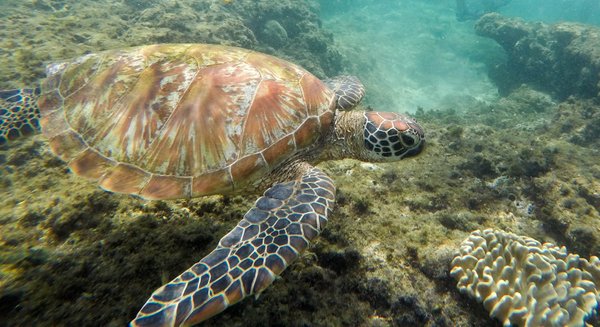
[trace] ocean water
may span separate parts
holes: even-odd
[[[600,295],[600,1],[596,0],[319,0],[100,0],[0,0],[0,326],[124,326],[138,316],[158,327],[168,315],[150,314],[170,300],[177,311],[177,324],[203,316],[205,326],[482,326],[523,325],[526,318],[541,326],[600,326],[597,313]],[[363,161],[343,157],[363,143],[363,121],[337,129],[345,132],[359,126],[353,137],[361,141],[334,149],[333,125],[323,124],[322,129],[300,127],[294,146],[307,139],[305,152],[281,149],[263,152],[253,163],[275,159],[271,165],[245,163],[246,171],[227,170],[228,177],[215,177],[219,168],[235,164],[242,148],[261,147],[260,143],[236,143],[241,129],[261,140],[294,132],[306,117],[297,81],[286,76],[286,84],[271,84],[269,76],[305,70],[317,77],[309,83],[329,101],[333,93],[315,79],[327,80],[342,75],[354,75],[364,84],[365,96],[352,111],[380,111],[412,115],[424,130],[425,146],[419,155],[394,162],[374,155]],[[176,157],[193,145],[205,144],[190,162],[213,173],[194,179],[216,195],[189,198],[177,178],[150,185],[144,171],[164,172],[170,168],[152,166],[140,136],[168,123],[153,116],[163,114],[180,101],[155,96],[170,87],[197,96],[195,114],[181,120],[172,135],[182,142],[153,153],[154,157]],[[299,161],[312,163],[336,184],[335,206],[325,213],[327,183],[294,186],[319,188],[316,193],[296,198],[313,206],[286,206],[290,184],[279,185],[256,202],[272,182],[287,182],[305,171]],[[135,48],[151,44],[220,44],[238,48],[196,49],[206,57],[183,57],[181,45]],[[127,74],[140,65],[140,53],[162,56],[164,79],[156,65],[140,76]],[[38,104],[44,109],[64,100],[64,119],[41,120],[47,135],[40,133]],[[44,80],[47,72],[60,71],[62,62],[71,62],[55,93],[47,93],[53,83]],[[239,109],[258,102],[256,128],[235,125],[252,114]],[[195,76],[194,64],[235,56],[238,64],[217,63]],[[234,236],[218,242],[244,218],[244,241],[229,246]],[[103,101],[118,103],[105,109],[126,114],[95,117],[87,108],[101,110]],[[73,139],[48,136],[66,121]],[[98,132],[122,131],[123,139],[93,139]],[[106,179],[111,162],[126,162],[121,173]],[[305,209],[328,218],[317,221],[306,214],[300,224],[293,223]],[[230,306],[258,285],[268,285],[273,278],[273,285]],[[275,178],[243,188],[244,182],[272,173]],[[227,98],[236,77],[248,84]],[[180,275],[179,279],[152,300],[152,292]],[[318,152],[330,148],[334,160],[319,161]],[[239,47],[279,58],[242,55]],[[91,68],[112,62],[124,63],[113,70]],[[237,192],[228,191],[221,180],[234,179]],[[181,81],[200,76],[196,89]],[[319,237],[312,239],[311,223],[321,229]],[[229,98],[242,106],[223,110]],[[90,58],[101,58],[96,64],[76,66]],[[135,121],[136,113],[149,108],[148,116]],[[280,101],[268,95],[290,91]],[[487,244],[469,256],[473,243],[480,244]],[[93,150],[80,151],[79,138]],[[270,207],[272,219],[261,220]],[[181,275],[203,258],[204,263]],[[257,92],[258,84],[273,86]],[[261,69],[259,78],[250,66]],[[354,119],[376,116],[368,113]]]

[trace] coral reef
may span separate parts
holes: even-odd
[[[280,23],[275,20],[269,20],[264,24],[264,28],[260,34],[262,39],[264,39],[265,43],[275,48],[279,48],[285,45],[288,41],[288,35],[286,30],[282,27]]]
[[[506,94],[523,83],[528,83],[542,90],[549,92],[559,99],[566,99],[570,94],[586,98],[600,97],[600,28],[592,26],[567,22],[548,25],[541,23],[532,23],[516,18],[508,18],[496,13],[490,13],[480,18],[475,25],[476,34],[494,39],[499,44],[503,47],[507,54],[507,60],[504,64],[492,68],[490,75],[498,86],[501,93]]]
[[[600,191],[600,154],[572,137],[587,128],[589,113],[599,111],[594,102],[574,99],[555,105],[539,93],[523,87],[497,102],[469,109],[465,114],[446,111],[429,111],[418,114],[428,132],[429,147],[419,159],[393,164],[363,164],[349,160],[324,164],[322,168],[334,177],[339,188],[337,208],[327,229],[311,249],[258,299],[241,302],[210,322],[214,326],[236,325],[261,326],[267,321],[280,325],[320,325],[327,321],[334,325],[447,325],[490,326],[487,315],[465,304],[454,292],[446,269],[451,259],[448,249],[472,230],[491,227],[513,230],[560,243],[585,256],[600,253],[597,195]],[[0,208],[0,292],[6,306],[0,318],[14,325],[69,325],[126,324],[153,289],[177,274],[214,248],[217,238],[231,229],[251,204],[252,197],[213,197],[189,200],[148,202],[98,190],[94,184],[69,174],[63,164],[52,155],[40,135],[13,143],[0,151],[2,166]],[[486,175],[465,163],[477,162],[476,158],[485,158],[489,164]],[[529,216],[515,202],[533,203],[537,209]],[[540,170],[536,162],[550,166]]]
[[[427,133],[428,148],[421,156],[410,161],[387,164],[363,164],[350,160],[321,164],[338,186],[336,209],[320,238],[257,299],[248,298],[206,323],[211,326],[472,326],[502,326],[479,305],[459,294],[448,271],[454,250],[473,229],[499,228],[563,246],[585,257],[600,255],[600,159],[598,129],[600,106],[596,99],[582,99],[577,95],[558,101],[529,86],[518,86],[501,98],[482,101],[473,90],[472,101],[440,107],[426,105],[416,114]],[[75,177],[50,151],[46,140],[37,135],[0,146],[0,326],[123,326],[131,319],[152,291],[184,270],[215,248],[218,238],[234,227],[256,197],[213,197],[171,201],[149,201],[99,190],[94,183]],[[85,52],[162,40],[177,42],[213,41],[242,45],[276,54],[329,75],[346,67],[328,33],[322,30],[311,6],[302,1],[123,1],[5,0],[0,15],[1,88],[25,86],[38,80],[46,60],[71,57]],[[380,53],[381,48],[365,46],[365,39],[343,39],[357,70],[373,73],[367,94],[381,94],[383,99],[412,99],[419,94],[432,95],[431,89],[405,93],[388,88],[397,82],[392,73],[380,75],[372,67],[410,64]],[[433,43],[462,48],[473,58],[490,47],[465,34],[445,37],[443,31],[454,28],[452,11],[437,24],[418,29],[419,37],[405,37],[398,48],[429,50]],[[391,31],[386,41],[408,31],[393,21],[409,25],[438,15],[426,8],[413,18],[390,12],[384,20],[355,5],[361,15],[342,13],[334,22],[346,38],[357,28]],[[261,34],[269,20],[277,21],[286,32],[288,42],[277,48],[265,42]],[[435,85],[415,66],[403,76],[420,77]],[[444,81],[454,72],[433,68],[436,77]],[[380,0],[359,1],[372,6],[383,6]],[[357,4],[357,0],[339,0],[326,3]],[[414,12],[415,2],[398,2]],[[308,43],[318,50],[326,43],[328,51],[308,50]],[[424,61],[439,57],[440,52],[432,52]]]
[[[494,103],[467,108],[465,114],[449,111],[423,111],[417,115],[427,132],[429,147],[418,159],[391,164],[363,164],[350,160],[325,163],[320,167],[334,178],[339,189],[336,209],[326,230],[304,256],[286,270],[277,281],[258,298],[243,301],[209,322],[214,326],[262,326],[266,320],[275,325],[334,325],[494,326],[485,312],[472,306],[455,293],[447,268],[452,258],[451,251],[471,230],[489,228],[504,229],[569,246],[571,250],[588,257],[600,253],[598,197],[600,190],[600,152],[593,150],[596,140],[578,141],[590,124],[587,118],[600,110],[593,101],[573,99],[556,104],[538,92],[523,87]],[[0,150],[0,319],[11,325],[125,325],[134,315],[152,291],[178,274],[214,248],[219,237],[232,229],[252,203],[253,197],[213,197],[188,200],[147,202],[140,199],[101,191],[92,183],[76,177],[51,153],[45,140],[39,135],[13,142]],[[530,216],[516,202],[535,205]],[[477,169],[478,157],[489,163],[482,173]]]
[[[593,100],[579,101],[575,98],[571,98],[559,105],[553,121],[553,128],[556,133],[570,142],[577,145],[588,147],[596,147],[600,146],[600,113],[597,102]]]
[[[85,53],[131,46],[158,43],[215,43],[238,46],[270,53],[298,63],[320,77],[332,76],[341,72],[342,58],[333,45],[331,34],[322,29],[314,1],[280,1],[276,2],[247,0],[227,1],[218,0],[138,1],[73,1],[39,0],[11,1],[2,4],[3,9],[0,13],[0,75],[4,77],[0,83],[0,89],[34,86],[44,75],[45,64],[57,60],[71,58]],[[276,44],[268,43],[273,33],[280,33]],[[280,24],[278,31],[273,32],[273,24]]]
[[[471,233],[469,237],[461,243],[460,253],[452,261],[451,275],[458,280],[459,291],[479,300],[492,316],[502,321],[504,325],[535,326],[582,326],[589,316],[596,313],[600,299],[600,259],[593,255],[589,261],[574,254],[567,253],[566,248],[547,243],[542,244],[531,238],[496,230],[488,229],[483,231],[477,230]]]

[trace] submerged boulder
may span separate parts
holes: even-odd
[[[288,36],[287,32],[283,26],[279,22],[275,20],[268,20],[264,25],[261,35],[265,42],[275,48],[279,48],[285,45],[288,41]]]
[[[506,50],[507,59],[504,63],[491,69],[490,76],[498,86],[500,93],[506,94],[525,83],[543,91],[545,91],[562,100],[572,95],[587,98],[595,98],[600,97],[600,28],[581,24],[564,22],[550,25],[541,23],[527,22],[521,19],[504,17],[496,12],[482,16],[477,22],[475,28],[477,34],[493,39]]]

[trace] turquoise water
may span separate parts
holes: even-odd
[[[538,293],[530,284],[505,282],[510,292],[532,297],[524,304],[510,296],[503,299],[521,310],[509,319],[521,326],[523,316],[559,326],[571,318],[574,325],[600,326],[596,313],[600,299],[600,141],[600,0],[437,0],[431,1],[345,0],[157,0],[147,1],[125,0],[0,0],[0,147],[0,326],[123,326],[132,321],[154,291],[208,255],[248,211],[248,220],[260,220],[260,214],[250,210],[272,180],[239,193],[183,199],[148,200],[126,193],[134,173],[130,170],[102,187],[82,160],[70,167],[53,153],[71,149],[66,141],[49,140],[36,129],[38,88],[45,77],[47,65],[91,54],[153,44],[206,43],[233,46],[265,53],[284,60],[279,63],[261,56],[252,65],[276,70],[294,63],[324,81],[339,75],[354,75],[364,84],[365,96],[354,111],[384,111],[410,114],[424,128],[426,146],[420,155],[393,162],[364,162],[341,158],[316,164],[315,156],[364,121],[341,127],[333,139],[331,124],[296,137],[311,140],[309,150],[255,174],[263,177],[273,169],[297,173],[298,161],[313,163],[333,180],[337,189],[335,207],[327,217],[327,226],[260,296],[250,296],[203,323],[207,326],[501,326],[508,318],[502,309],[493,314],[480,302],[490,289],[500,295],[499,276],[490,277],[492,287],[480,286],[478,296],[459,284],[455,258],[468,235],[483,235],[475,230],[494,229],[485,235],[507,235],[503,241],[529,238],[558,245],[571,254],[568,273],[553,246],[530,243],[526,252],[507,249],[496,267],[514,263],[513,271],[535,275],[520,278],[537,284]],[[85,105],[124,89],[110,77],[124,75],[120,69],[96,81],[97,89],[80,97]],[[279,126],[300,125],[292,120],[305,114],[304,109],[280,121],[268,115],[277,113],[276,101],[266,101],[264,124],[253,133],[272,132],[277,135]],[[113,119],[96,120],[86,131],[71,128],[110,161],[120,149],[136,149],[134,143],[115,143],[106,151],[85,137]],[[242,115],[229,114],[222,121],[205,113],[195,116],[208,128],[207,139],[219,135],[219,120],[232,126]],[[151,87],[170,85],[170,80],[151,83],[155,70],[133,84],[148,87],[129,95],[150,97],[160,92]],[[64,78],[59,91],[90,87],[79,78]],[[260,207],[265,210],[288,193],[282,185]],[[239,103],[250,103],[260,96],[249,88],[237,93]],[[561,314],[543,316],[530,304],[538,302],[545,308],[565,308]],[[199,97],[216,108],[226,102],[223,93],[213,99],[198,89]],[[209,81],[229,81],[231,70],[200,76]],[[332,153],[349,153],[365,134],[360,128],[353,141]],[[180,194],[174,182],[151,194]],[[224,276],[218,256],[213,254],[214,268],[209,275]],[[297,174],[274,173],[278,181],[292,181]],[[157,113],[167,105],[164,97],[151,107]],[[72,71],[98,77],[98,71],[79,68]],[[225,278],[210,291],[218,299]],[[83,119],[67,118],[71,127],[90,120]],[[390,114],[364,114],[356,117],[394,117]],[[241,280],[254,286],[261,281],[258,277]],[[296,232],[289,227],[275,243]],[[124,53],[111,52],[106,58],[125,58]],[[292,89],[295,82],[265,93]],[[229,48],[218,53],[229,56],[239,50]],[[204,176],[202,181],[218,183],[219,178]],[[126,163],[144,167],[139,157]],[[165,63],[178,62],[177,56],[166,56]],[[316,80],[311,85],[331,96]],[[492,263],[481,261],[479,274]],[[272,157],[287,159],[285,149]],[[183,120],[181,131],[194,124]],[[194,58],[176,67],[189,67]],[[178,146],[164,151],[176,155]],[[498,257],[490,250],[488,262]],[[323,197],[324,183],[316,194]],[[224,296],[236,294],[234,286]],[[56,125],[42,121],[49,130]],[[461,269],[468,271],[468,257]]]
[[[600,25],[600,5],[597,1],[591,0],[563,1],[546,1],[548,2],[529,0],[531,1],[514,1],[500,10],[501,13],[516,17],[521,17],[528,20],[542,21],[549,23],[564,21],[578,22],[596,25]]]
[[[357,67],[351,71],[376,88],[366,97],[378,108],[390,107],[412,112],[418,107],[433,108],[460,108],[475,100],[488,102],[496,96],[495,86],[488,79],[486,66],[493,65],[504,60],[502,52],[493,41],[473,35],[474,16],[459,22],[457,7],[454,0],[425,2],[413,1],[334,1],[321,3],[325,26],[334,33],[340,48],[346,51],[348,60]],[[497,6],[495,11],[510,17],[518,17],[530,21],[539,21],[549,23],[568,21],[600,25],[600,10],[598,1],[508,1],[507,5]],[[470,12],[479,13],[495,1],[464,1]],[[392,100],[384,94],[389,92],[396,95]]]

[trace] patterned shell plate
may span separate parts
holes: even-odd
[[[298,66],[271,56],[243,49],[224,46],[196,44],[166,44],[146,46],[86,55],[74,60],[48,66],[39,104],[42,115],[42,131],[49,140],[52,151],[67,162],[72,171],[79,175],[97,180],[100,186],[110,191],[134,194],[153,199],[190,197],[218,193],[229,193],[249,187],[281,162],[301,150],[311,146],[331,124],[334,113],[333,94],[319,79]]]

